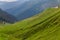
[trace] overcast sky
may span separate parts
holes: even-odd
[[[30,1],[28,0],[0,0],[0,2],[10,2],[21,1]]]
[[[13,2],[18,0],[0,0],[0,1],[5,2]]]
[[[21,2],[30,1],[28,0],[0,0],[0,6],[6,3],[13,2],[18,2],[23,3]]]

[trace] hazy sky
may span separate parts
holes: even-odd
[[[0,0],[2,2],[10,2],[21,1],[30,1],[28,0]]]
[[[13,2],[18,0],[0,0],[0,1],[5,2]]]
[[[23,2],[30,1],[28,0],[0,0],[0,6],[6,3],[13,2],[18,2],[22,3]]]

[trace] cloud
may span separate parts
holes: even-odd
[[[0,0],[2,2],[13,2],[18,0]]]

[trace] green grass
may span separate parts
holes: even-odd
[[[29,18],[23,20],[14,24],[6,25],[2,25],[0,28],[0,40],[60,40],[60,8],[49,8],[47,9],[41,13]]]

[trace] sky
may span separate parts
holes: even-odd
[[[30,1],[28,0],[0,0],[0,2],[10,2],[21,1]]]
[[[18,0],[0,0],[2,2],[13,2]]]

